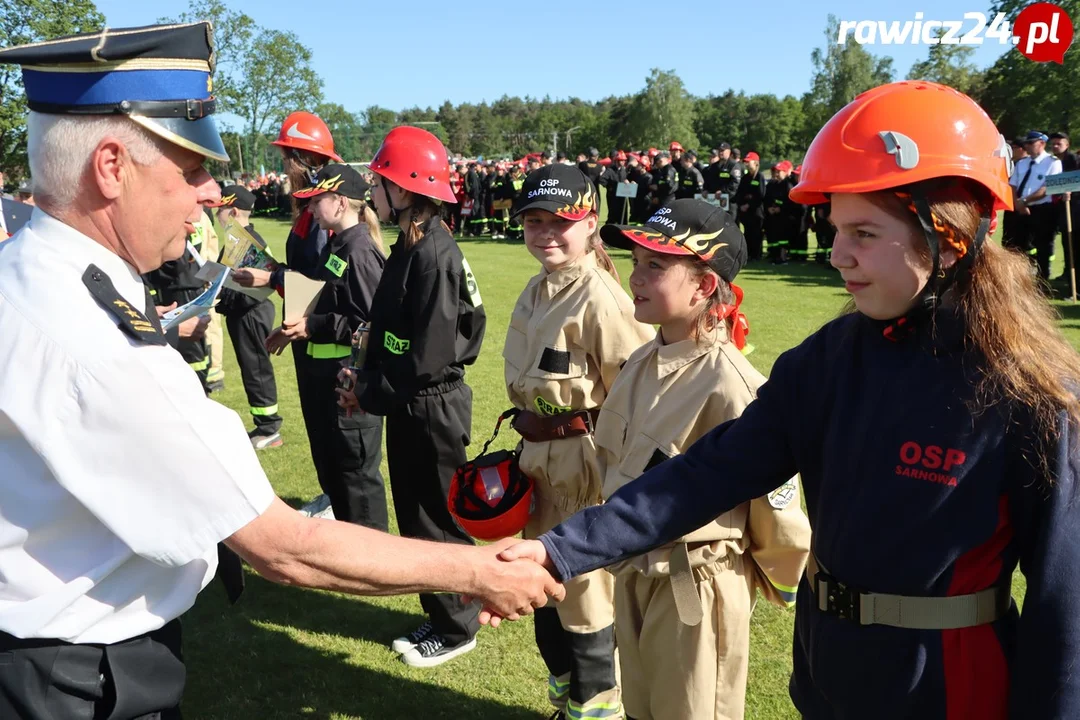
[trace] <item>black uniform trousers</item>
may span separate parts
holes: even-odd
[[[1053,202],[1030,206],[1030,213],[1025,224],[1030,238],[1028,246],[1034,250],[1036,264],[1039,276],[1044,280],[1048,281],[1050,277],[1050,264],[1054,254],[1056,236],[1058,228],[1058,209]]]
[[[250,307],[231,310],[225,315],[226,327],[236,355],[250,409],[256,429],[260,434],[272,435],[281,428],[282,419],[278,411],[269,412],[267,408],[276,408],[278,403],[275,375],[271,359],[265,345],[266,340],[272,329],[275,318],[274,305],[267,300]]]
[[[159,630],[128,640],[112,644],[72,644],[50,639],[25,640],[0,632],[0,718],[15,720],[179,720],[186,675],[181,649],[180,620],[174,619]]]
[[[343,362],[335,359],[317,359],[309,357],[298,370],[297,379],[300,403],[319,484],[330,500],[336,519],[388,532],[388,515],[385,487],[380,471],[383,419],[379,416],[355,412],[348,418],[337,404],[337,377]]]
[[[454,472],[467,461],[466,448],[470,441],[472,405],[472,391],[461,379],[423,391],[406,405],[387,414],[387,449],[391,486],[399,532],[403,536],[461,544],[474,544],[470,537],[459,527],[446,508],[449,488]],[[443,636],[449,645],[457,645],[474,637],[479,629],[478,613],[481,607],[478,602],[464,603],[458,594],[420,594],[421,605],[430,618],[434,631]]]
[[[749,260],[761,260],[763,252],[764,228],[764,220],[762,216],[751,211],[744,214],[741,217],[743,228],[743,232],[747,245]]]

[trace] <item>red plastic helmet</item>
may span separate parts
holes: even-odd
[[[818,132],[807,153],[799,182],[789,195],[793,201],[805,205],[825,203],[827,193],[861,193],[878,191],[939,177],[961,177],[970,179],[986,187],[994,199],[994,210],[1012,209],[1012,193],[1008,183],[1011,161],[1011,149],[986,113],[969,97],[950,87],[925,81],[903,81],[880,86],[863,93],[842,109]]]
[[[524,529],[532,509],[533,486],[531,480],[520,471],[514,452],[502,450],[488,455],[483,455],[459,468],[452,479],[448,495],[448,510],[465,532],[475,539],[493,541],[516,535]]]
[[[669,151],[673,152],[677,150],[682,151],[684,150],[683,146],[677,141],[672,141],[669,146]]]
[[[619,150],[616,155],[616,161],[627,161],[628,157],[626,152],[622,150]]]
[[[332,159],[337,162],[343,162],[342,158],[335,153],[333,138],[326,124],[317,116],[309,112],[297,111],[287,116],[281,126],[277,140],[273,141],[271,145],[315,153]]]
[[[399,126],[389,132],[370,164],[370,170],[410,192],[451,203],[457,202],[449,183],[449,167],[447,151],[439,139],[428,131],[412,126]]]
[[[647,157],[651,158],[655,157],[660,151],[656,148],[652,147],[650,147],[647,152]]]

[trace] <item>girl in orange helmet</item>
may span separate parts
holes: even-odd
[[[1080,598],[1079,503],[1080,358],[1056,327],[1057,316],[1041,296],[1026,260],[986,240],[997,210],[1011,208],[1008,145],[976,102],[951,88],[926,82],[899,82],[864,92],[829,121],[811,144],[794,198],[803,204],[832,201],[831,221],[837,228],[831,259],[853,297],[848,311],[778,359],[767,382],[739,419],[719,426],[678,457],[662,463],[613,495],[605,505],[584,511],[530,544],[504,552],[504,558],[532,556],[566,579],[644,552],[682,535],[800,472],[813,531],[811,560],[797,597],[791,695],[803,718],[1061,719],[1080,717]],[[1010,582],[1018,566],[1028,581],[1022,614],[1011,598]]]
[[[471,430],[472,390],[464,383],[465,367],[477,359],[487,323],[475,277],[443,219],[441,203],[455,203],[446,149],[434,135],[420,128],[404,126],[391,130],[369,166],[376,177],[374,199],[381,219],[398,225],[401,230],[388,258],[372,303],[371,326],[365,365],[359,372],[342,371],[353,389],[339,391],[341,407],[362,413],[386,416],[386,443],[391,487],[399,531],[402,535],[456,543],[473,543],[450,516],[446,501],[454,473],[465,461]],[[475,648],[479,606],[456,595],[424,593],[419,600],[430,619],[415,630],[393,641],[392,646],[405,663],[419,668],[438,665]]]

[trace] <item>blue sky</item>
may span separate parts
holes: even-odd
[[[240,6],[262,26],[292,31],[314,51],[314,68],[324,80],[325,98],[355,112],[374,104],[398,110],[408,107],[494,100],[503,95],[589,99],[637,92],[652,67],[676,71],[691,93],[701,96],[735,90],[801,95],[810,85],[812,50],[825,44],[825,21],[830,12],[845,20],[913,20],[918,10],[928,19],[962,20],[965,12],[988,10],[979,0],[937,0],[934,4],[873,0],[718,2],[608,2],[551,0],[547,2],[414,0],[407,2],[260,0]],[[186,10],[188,0],[95,0],[111,27],[142,25]],[[899,79],[928,52],[925,45],[879,46],[867,47],[876,55],[892,55]],[[980,67],[990,65],[1007,47],[988,40],[976,50],[974,60]]]

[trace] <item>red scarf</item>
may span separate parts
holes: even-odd
[[[746,338],[750,331],[748,321],[745,315],[740,312],[739,308],[743,299],[743,290],[732,282],[730,286],[735,297],[735,305],[722,304],[716,307],[714,312],[718,320],[725,321],[731,318],[730,329],[731,338],[740,352],[746,347]]]

